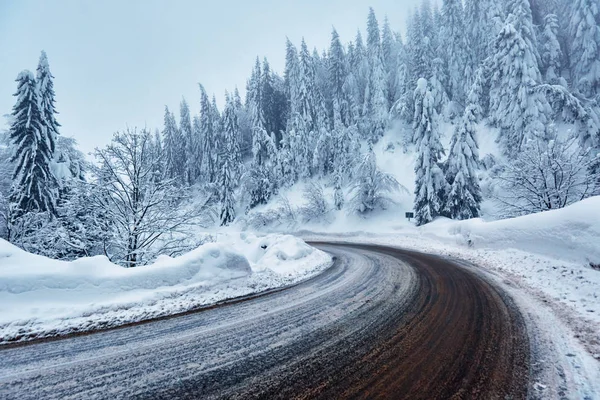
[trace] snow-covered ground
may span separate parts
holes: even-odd
[[[203,245],[195,250],[176,258],[161,255],[153,265],[127,269],[111,263],[105,256],[84,258],[71,262],[57,261],[28,253],[0,239],[0,343],[44,337],[109,327],[182,312],[228,299],[297,283],[318,273],[331,264],[331,259],[327,254],[308,245],[296,237],[285,235],[268,235],[261,237],[246,233],[219,233],[216,242]]]

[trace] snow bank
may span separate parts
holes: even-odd
[[[181,312],[227,299],[296,283],[321,271],[332,263],[328,255],[289,235],[270,235],[262,237],[243,233],[219,235],[217,242],[204,245],[179,257],[160,256],[152,265],[128,269],[114,264],[102,256],[81,259],[71,262],[58,261],[28,253],[0,239],[0,343],[105,327]]]
[[[421,228],[422,233],[434,235],[440,238],[453,238],[475,248],[483,248],[504,249],[511,248],[539,254],[557,259],[587,264],[589,263],[600,264],[600,195],[582,201],[562,209],[533,214],[516,218],[488,222],[478,219],[463,221],[455,221],[444,219],[437,220],[432,223]]]

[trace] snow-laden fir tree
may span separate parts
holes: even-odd
[[[201,168],[202,177],[208,182],[212,183],[216,181],[218,173],[217,164],[217,148],[216,146],[217,134],[214,130],[215,125],[214,120],[214,113],[208,96],[203,86],[199,85],[201,98],[200,99],[200,127],[202,147]]]
[[[446,164],[445,174],[450,187],[447,197],[444,214],[453,219],[461,220],[479,217],[482,197],[477,175],[479,163],[479,152],[476,137],[476,122],[475,107],[471,105],[467,107],[463,118],[455,130],[451,142],[449,154]]]
[[[13,221],[24,214],[32,212],[48,212],[52,215],[55,211],[57,182],[51,167],[55,151],[55,134],[46,127],[38,89],[33,74],[26,70],[20,73],[16,79],[18,87],[15,95],[17,100],[13,108],[9,137],[15,149],[11,161],[15,166],[13,177],[13,185],[9,199]]]
[[[298,112],[299,102],[298,98],[299,92],[300,71],[298,53],[296,48],[288,38],[286,41],[286,53],[284,75],[285,90],[289,103],[290,114]]]
[[[337,31],[333,28],[329,53],[329,71],[331,90],[333,114],[333,128],[348,127],[354,120],[352,102],[353,102],[352,95],[348,87],[348,65],[344,51]]]
[[[222,157],[224,161],[226,160],[229,165],[227,166],[230,177],[235,184],[241,175],[242,165],[242,160],[239,140],[240,136],[238,118],[234,101],[234,99],[230,97],[227,92],[225,96],[226,104],[223,113],[223,143],[224,145],[222,149],[223,154]]]
[[[234,168],[230,159],[230,154],[225,154],[219,180],[220,213],[220,222],[221,226],[228,225],[235,220],[235,193],[234,195],[235,179],[233,176],[236,173]]]
[[[276,190],[276,148],[272,138],[266,130],[265,125],[265,119],[262,98],[262,86],[260,81],[261,73],[260,61],[257,58],[253,75],[248,84],[248,91],[247,104],[251,117],[253,133],[253,158],[250,168],[247,172],[245,182],[246,191],[249,193],[249,209],[261,204],[266,204]]]
[[[387,104],[387,109],[390,109],[397,99],[398,94],[398,68],[399,70],[398,62],[399,54],[402,48],[402,44],[401,37],[393,32],[390,26],[389,20],[386,15],[382,29],[382,37],[381,41],[383,58],[387,84],[386,91],[388,103]]]
[[[446,90],[448,79],[444,66],[444,61],[440,58],[435,58],[432,62],[432,75],[429,81],[429,88],[433,101],[435,111],[439,115],[444,115],[450,100]],[[454,119],[455,115],[448,115],[450,117]],[[456,114],[456,109],[452,114]]]
[[[341,210],[343,208],[345,200],[344,193],[342,187],[342,177],[340,173],[336,172],[334,176],[334,203],[335,207],[337,210]]]
[[[56,140],[59,133],[57,129],[61,126],[57,121],[55,115],[57,112],[55,106],[55,96],[53,80],[54,78],[50,71],[46,52],[42,50],[37,69],[36,81],[39,93],[39,100],[42,117],[42,121],[43,125],[47,131],[47,135],[51,135]]]
[[[324,177],[330,174],[334,168],[334,150],[333,139],[330,131],[326,130],[322,130],[319,135],[316,142],[312,160],[313,170],[318,176]]]
[[[317,105],[316,103],[318,98],[317,89],[315,83],[315,73],[313,60],[308,50],[306,43],[303,38],[301,45],[300,56],[300,79],[298,91],[298,112],[303,119],[309,133],[314,136],[317,126]],[[311,145],[314,143],[311,137]]]
[[[530,12],[525,11],[529,8],[521,2],[519,7],[515,9],[516,14],[510,14],[505,26],[496,40],[494,48],[494,55],[490,63],[491,82],[489,95],[490,99],[490,122],[501,129],[499,140],[509,157],[515,156],[526,139],[541,138],[545,136],[545,127],[549,105],[543,95],[534,89],[541,81],[541,74],[538,67],[537,52],[527,35],[531,36],[533,30]],[[520,32],[526,33],[525,38]]]
[[[193,133],[192,125],[192,121],[188,104],[184,97],[180,104],[180,122],[179,126],[180,132],[180,152],[184,155],[182,156],[180,169],[183,173],[183,182],[190,186],[195,183],[195,180],[197,175],[195,158],[196,148],[196,138]]]
[[[415,105],[415,113],[413,126],[414,136],[417,152],[417,159],[415,165],[416,182],[414,210],[416,225],[423,225],[431,221],[438,216],[442,215],[447,189],[447,184],[443,172],[439,165],[440,159],[444,151],[440,141],[440,135],[437,124],[435,111],[433,105],[433,99],[428,89],[426,79],[420,78],[414,93]]]
[[[570,47],[570,57],[573,82],[574,86],[585,96],[592,97],[600,94],[600,6],[597,0],[574,0],[571,6],[571,16],[569,25]]]
[[[544,28],[540,38],[540,53],[541,61],[540,70],[542,73],[545,82],[552,85],[563,84],[562,74],[561,73],[563,54],[558,37],[559,24],[558,17],[554,14],[548,14],[544,20]]]
[[[369,149],[361,158],[358,162],[354,174],[354,180],[351,186],[351,190],[352,196],[349,201],[350,208],[355,212],[363,215],[378,209],[384,210],[395,203],[389,194],[402,188],[393,176],[382,171],[377,166],[375,154],[371,145],[369,145]]]
[[[470,81],[470,76],[472,71],[469,70],[469,48],[468,37],[465,33],[464,12],[463,5],[461,0],[444,0],[442,8],[442,22],[440,38],[440,44],[441,56],[446,72],[447,78],[446,87],[449,99],[459,104],[464,104],[466,95],[465,91],[466,83]]]
[[[213,146],[215,175],[215,181],[218,180],[218,175],[222,165],[222,155],[223,155],[225,146],[222,120],[220,112],[218,108],[215,95],[213,94],[210,107],[212,118],[212,128],[215,142]]]
[[[367,135],[369,140],[376,141],[383,136],[386,126],[388,115],[387,76],[385,72],[379,26],[373,9],[370,8],[367,27],[367,56],[369,69],[367,85],[365,94],[363,115],[367,118],[365,122],[369,127]]]
[[[334,129],[332,133],[332,150],[334,166],[333,167],[334,171],[344,179],[350,179],[352,178],[356,160],[359,158],[360,154],[359,132],[355,125],[353,125],[346,128],[343,127]]]
[[[295,113],[291,118],[288,131],[290,151],[290,155],[293,159],[293,162],[297,177],[302,178],[307,178],[311,176],[312,154],[314,149],[312,147],[310,143],[311,133],[308,129],[305,121],[299,113]],[[291,181],[295,181],[295,178],[291,177]]]
[[[180,149],[181,151],[181,143],[179,139],[179,131],[174,114],[165,105],[164,125],[163,132],[164,164],[166,176],[170,179],[180,182],[182,177],[180,174],[181,158]]]
[[[254,131],[253,160],[247,175],[247,179],[245,185],[250,197],[249,202],[249,207],[252,208],[258,205],[267,203],[273,194],[275,194],[277,189],[275,162],[276,149],[272,139],[263,127],[256,125]]]
[[[368,80],[369,67],[367,54],[360,31],[357,31],[354,43],[350,43],[348,46],[348,56],[350,68],[350,83],[354,97],[354,109],[353,114],[357,120],[363,116],[363,106],[365,102],[365,96]]]
[[[471,59],[470,64],[473,71],[477,69],[483,61],[494,53],[494,41],[504,25],[505,19],[505,15],[502,2],[495,0],[465,0],[465,26],[469,44]]]

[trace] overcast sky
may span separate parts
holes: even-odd
[[[243,90],[256,56],[266,56],[276,72],[283,72],[286,35],[298,46],[303,35],[310,47],[328,47],[332,25],[336,27],[344,43],[352,39],[359,27],[364,34],[369,5],[374,8],[381,25],[386,14],[393,28],[404,32],[406,18],[421,0],[235,0],[206,1],[160,0],[0,0],[0,115],[9,114],[14,103],[15,78],[23,68],[35,71],[41,49],[47,52],[51,71],[55,77],[55,87],[61,134],[74,137],[86,153],[108,142],[115,131],[130,126],[161,128],[165,104],[177,112],[183,95],[195,114],[199,108],[198,81],[221,102],[225,90],[233,90],[236,85]]]

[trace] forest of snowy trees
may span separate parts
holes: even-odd
[[[116,133],[111,143],[87,162],[71,140],[61,136],[56,116],[53,77],[43,52],[35,75],[28,71],[19,73],[6,147],[1,148],[0,211],[3,219],[2,236],[27,250],[61,259],[100,254],[129,267],[147,263],[158,254],[176,254],[196,244],[189,232],[189,226],[229,225],[259,205],[269,203],[282,188],[288,188],[300,181],[320,181],[334,188],[333,208],[363,215],[390,205],[389,192],[403,189],[394,178],[379,169],[373,147],[392,127],[408,152],[416,153],[414,207],[417,225],[423,225],[440,216],[463,220],[480,216],[483,196],[479,178],[483,170],[497,182],[497,199],[515,215],[560,208],[600,192],[600,8],[596,0],[443,0],[440,7],[425,0],[409,19],[405,36],[392,29],[386,18],[380,25],[372,8],[367,17],[366,41],[359,30],[352,41],[345,43],[333,29],[329,49],[310,50],[306,42],[285,44],[285,69],[281,75],[271,69],[268,60],[257,58],[247,82],[244,100],[237,89],[226,94],[223,110],[218,109],[216,99],[199,86],[199,115],[192,115],[186,99],[180,103],[178,116],[165,106],[163,128],[154,132],[132,129]],[[319,184],[312,183],[305,189],[308,206],[296,211],[284,200],[281,213],[300,213],[307,222],[327,213],[328,203]],[[495,131],[504,158],[479,160],[478,138]],[[444,149],[442,125],[453,129],[449,147]]]

